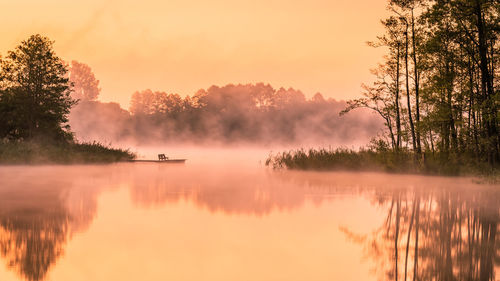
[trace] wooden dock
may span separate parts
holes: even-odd
[[[168,159],[166,160],[129,160],[126,162],[141,163],[156,163],[171,164],[178,163],[176,164],[186,163],[184,162],[188,159]]]

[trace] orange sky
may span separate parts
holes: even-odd
[[[149,89],[178,93],[184,96],[214,84],[269,82],[275,87],[293,87],[302,90],[308,97],[319,91],[326,96],[342,99],[357,97],[360,93],[360,84],[371,80],[369,69],[375,67],[384,52],[367,47],[365,43],[383,32],[380,21],[386,14],[386,0],[250,0],[246,1],[236,0],[119,0],[73,0],[69,1],[57,0],[3,0],[0,4],[0,24],[3,28],[0,40],[0,51],[3,55],[31,34],[40,33],[56,41],[55,47],[58,54],[65,60],[76,60],[89,64],[100,81],[102,90],[100,99],[104,101],[117,101],[127,108],[131,94],[137,90]]]

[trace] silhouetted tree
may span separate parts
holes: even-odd
[[[40,35],[34,35],[23,41],[1,61],[0,78],[0,115],[2,119],[0,131],[2,138],[26,139],[41,138],[53,140],[67,140],[73,138],[69,132],[69,126],[65,125],[70,108],[76,103],[70,97],[71,90],[68,81],[66,67],[60,58],[56,56],[52,48],[53,42],[47,38]]]
[[[395,68],[399,74],[399,58],[403,57],[406,94],[406,107],[400,111],[398,102],[376,110],[390,113],[396,117],[401,114],[402,128],[409,128],[411,139],[401,144],[414,154],[418,164],[424,164],[430,159],[442,163],[453,163],[459,165],[466,162],[487,163],[491,166],[497,166],[500,162],[500,136],[499,132],[500,120],[499,110],[500,102],[500,84],[498,80],[500,49],[500,2],[495,0],[389,0],[388,5],[391,15],[383,22],[386,32],[373,46],[388,46],[388,58],[384,64],[387,69]],[[394,124],[385,122],[390,133]],[[399,100],[399,83],[394,93]],[[397,137],[395,151],[399,150]]]

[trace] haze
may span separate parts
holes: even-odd
[[[56,41],[55,50],[65,60],[78,60],[89,64],[100,81],[102,101],[115,101],[128,108],[131,94],[136,90],[151,89],[178,93],[182,96],[191,95],[198,89],[231,83],[250,83],[265,82],[280,87],[290,87],[301,89],[307,97],[311,97],[319,91],[326,97],[345,99],[356,97],[360,92],[360,83],[372,80],[369,69],[375,67],[383,51],[367,47],[365,41],[373,39],[376,34],[381,34],[382,28],[378,21],[386,14],[386,1],[363,0],[354,2],[345,0],[337,1],[314,0],[310,1],[231,1],[227,0],[205,1],[134,1],[130,0],[118,1],[64,1],[50,0],[46,1],[24,0],[20,1],[4,1],[1,6],[0,24],[5,27],[0,40],[0,49],[2,53],[12,49],[22,40],[35,33],[43,34]]]
[[[356,1],[340,0],[187,0],[69,0],[0,0],[0,22],[4,30],[0,39],[0,281],[118,280],[295,281],[498,280],[500,269],[500,136],[498,67],[500,63],[500,0],[362,0]]]

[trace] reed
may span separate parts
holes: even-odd
[[[276,169],[305,170],[328,171],[342,170],[355,171],[378,171],[398,173],[410,173],[434,175],[481,175],[498,177],[500,174],[500,167],[492,167],[483,163],[465,154],[459,155],[452,155],[441,153],[423,153],[421,157],[417,158],[415,153],[405,150],[397,152],[381,147],[375,147],[371,146],[357,150],[345,148],[321,148],[299,149],[284,151],[269,155],[265,162],[266,166]]]

